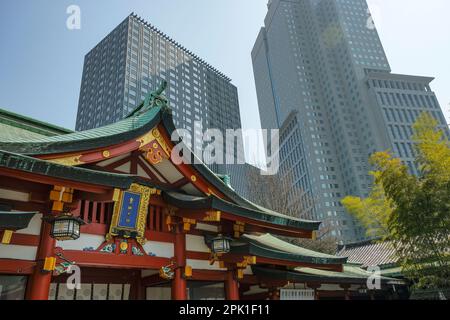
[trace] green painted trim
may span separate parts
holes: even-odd
[[[335,284],[349,284],[366,285],[367,283],[368,276],[360,275],[354,273],[350,273],[345,271],[341,273],[316,269],[322,275],[317,275],[304,273],[294,270],[287,270],[267,268],[256,265],[251,266],[251,267],[254,274],[260,277],[301,283],[306,282],[332,283]],[[381,285],[400,284],[400,280],[385,277],[381,277]],[[336,274],[340,274],[337,277]]]
[[[302,263],[308,263],[322,265],[338,264],[342,264],[346,262],[347,258],[338,258],[340,257],[332,258],[318,257],[294,254],[263,246],[254,241],[245,238],[241,238],[242,240],[247,241],[247,245],[241,246],[231,246],[231,252],[236,253],[256,256],[280,260],[290,261]]]
[[[313,231],[318,229],[320,222],[310,221],[297,219],[286,216],[280,214],[276,215],[231,203],[212,195],[208,197],[198,197],[190,196],[174,192],[164,192],[163,194],[164,200],[173,205],[181,208],[198,209],[215,210],[232,213],[233,214],[250,219],[298,229]]]
[[[0,150],[0,168],[6,168],[56,178],[62,178],[66,180],[114,188],[128,189],[132,183],[136,183],[150,187],[156,187],[160,189],[165,189],[157,186],[140,177],[133,175],[119,174],[97,171],[84,168],[66,166],[18,154],[11,153],[6,151]]]

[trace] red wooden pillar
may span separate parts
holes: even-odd
[[[319,290],[318,290],[321,286],[321,284],[313,283],[307,283],[307,287],[314,290],[314,300],[319,300]]]
[[[132,289],[131,299],[136,300],[146,300],[146,289],[143,285],[140,270],[133,275],[134,279],[131,289]]]
[[[239,300],[239,287],[238,282],[236,278],[236,274],[234,270],[228,270],[226,274],[225,291],[226,289],[226,299],[234,301]]]
[[[42,270],[45,258],[54,256],[55,241],[56,240],[50,237],[51,225],[47,222],[43,221],[41,229],[40,242],[38,247],[37,258],[37,263],[33,273],[30,279],[29,287],[27,289],[27,299],[32,300],[48,300],[49,293],[52,276],[52,272],[42,272]]]
[[[175,275],[172,281],[172,300],[187,300],[187,285],[186,280],[184,277],[184,271],[186,264],[186,237],[182,229],[182,225],[177,225],[177,228],[175,238],[175,243],[174,247],[176,264]]]

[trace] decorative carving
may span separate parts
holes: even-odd
[[[116,247],[115,243],[109,243],[105,245],[100,251],[101,252],[109,253],[113,253],[114,252]]]
[[[70,156],[62,158],[48,159],[47,160],[47,161],[58,164],[68,166],[75,166],[84,164],[84,162],[80,160],[82,156],[83,155],[78,155],[74,156]]]
[[[127,240],[122,240],[120,243],[119,247],[120,251],[120,254],[127,254],[128,252],[128,246],[129,248]]]
[[[139,149],[142,150],[147,151],[147,155],[146,157],[148,161],[152,164],[156,164],[161,162],[164,158],[169,159],[171,155],[171,148],[167,144],[157,128],[153,128],[151,131],[142,136],[136,140],[139,144]]]
[[[110,151],[106,150],[105,149],[102,153],[102,156],[105,158],[109,158],[111,155]]]
[[[164,279],[167,280],[172,280],[174,277],[175,273],[174,268],[175,270],[175,266],[173,263],[170,265],[162,267],[159,271],[159,276]]]
[[[149,149],[146,155],[146,159],[152,164],[155,165],[162,162],[165,157],[164,155],[164,151],[157,142],[154,142],[152,146]]]
[[[133,246],[132,249],[132,254],[138,256],[143,256],[145,255],[139,247],[135,246]]]

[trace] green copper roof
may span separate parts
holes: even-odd
[[[2,122],[1,118],[0,121],[0,137],[1,141],[8,141],[12,142],[24,139],[33,139],[43,137],[44,135],[19,127],[15,125],[10,125],[6,123]]]
[[[45,137],[29,138],[25,140],[17,139],[13,142],[9,141],[0,141],[0,149],[16,153],[31,155],[39,155],[87,150],[99,147],[122,143],[138,137],[143,134],[149,131],[161,120],[160,115],[161,107],[157,107],[149,109],[145,112],[110,125],[85,131],[66,134],[57,136]]]
[[[258,276],[272,279],[283,280],[293,282],[315,282],[326,283],[349,284],[357,284],[366,285],[369,278],[372,274],[358,267],[345,265],[343,267],[343,272],[340,272],[300,267],[293,270],[286,270],[263,267],[255,265],[252,268],[253,273]],[[394,284],[401,285],[405,282],[395,279],[382,276],[380,278],[382,285],[392,285]]]
[[[163,196],[166,202],[178,207],[193,209],[209,209],[232,213],[236,215],[264,222],[295,228],[307,230],[317,230],[321,222],[304,220],[288,216],[265,209],[261,207],[257,209],[245,206],[237,205],[221,199],[213,195],[206,197],[201,197],[184,194],[176,192],[164,192]]]
[[[339,257],[321,253],[303,248],[289,243],[273,236],[269,234],[257,235],[250,235],[246,234],[241,237],[241,240],[247,243],[243,245],[232,246],[232,252],[241,253],[275,259],[293,261],[301,263],[324,264],[342,264],[346,262],[347,258]]]
[[[387,268],[381,269],[381,274],[384,276],[388,277],[392,277],[396,278],[403,277],[402,270],[402,268],[400,267],[393,267],[391,268]]]
[[[52,136],[70,133],[73,131],[67,129],[34,119],[9,111],[0,108],[0,141],[6,141],[13,142],[21,140],[35,139],[41,137]]]

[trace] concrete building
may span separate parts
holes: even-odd
[[[368,156],[375,151],[390,149],[410,166],[412,172],[417,172],[412,161],[411,125],[421,111],[430,111],[440,123],[448,131],[443,115],[436,98],[429,85],[432,78],[393,74],[365,0],[273,0],[268,2],[268,11],[264,24],[256,40],[252,53],[255,80],[262,128],[281,128],[281,172],[292,174],[300,191],[297,197],[304,197],[306,207],[316,219],[324,220],[332,235],[344,242],[362,241],[366,237],[363,228],[346,213],[340,202],[345,195],[367,196],[372,180],[369,174]]]
[[[99,127],[119,121],[129,114],[144,99],[146,94],[154,90],[164,79],[168,82],[167,98],[173,111],[174,121],[177,128],[189,130],[192,144],[202,140],[203,131],[209,128],[217,128],[225,134],[225,129],[240,129],[241,125],[237,88],[231,83],[231,79],[226,76],[200,58],[136,15],[131,14],[95,47],[85,57],[76,126],[77,131]],[[242,177],[240,166],[221,164],[210,164],[209,168],[218,174],[230,174],[232,186],[239,192],[244,187],[233,182]],[[243,144],[237,142],[234,147],[236,160],[244,161]],[[200,134],[195,134],[195,126],[200,130]]]

